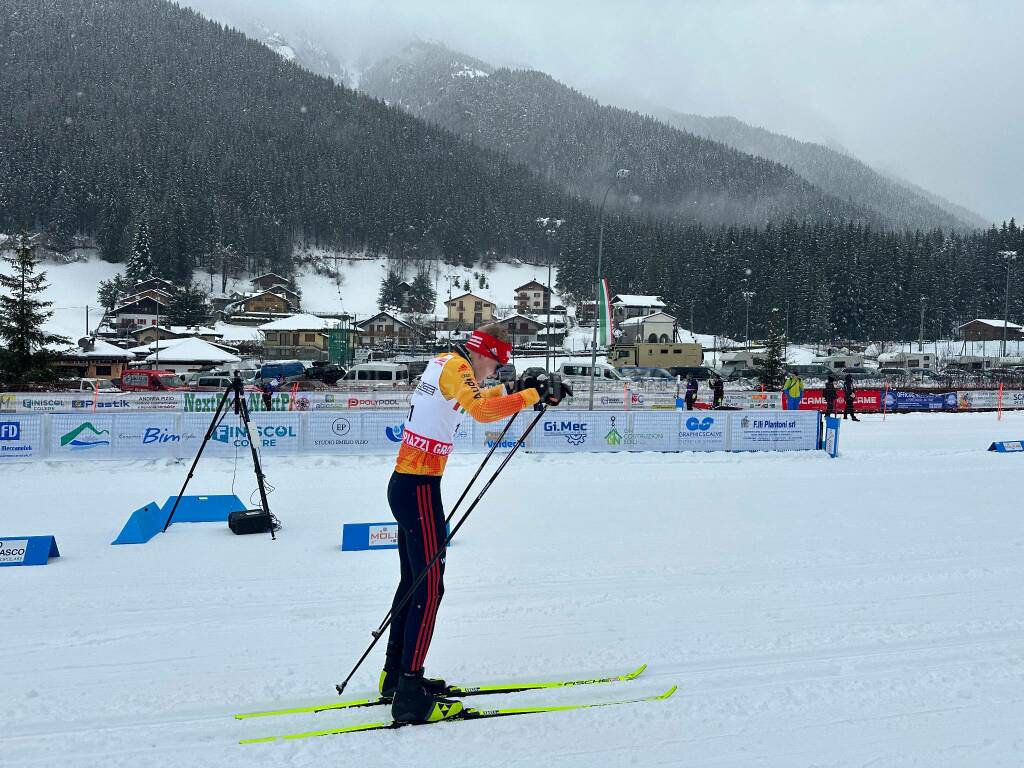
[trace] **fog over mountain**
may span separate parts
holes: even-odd
[[[803,140],[843,147],[877,169],[910,181],[995,221],[1024,211],[1024,187],[1017,176],[1024,163],[1024,144],[1017,140],[1024,117],[1024,101],[1014,95],[1024,59],[1018,36],[1024,24],[1024,3],[1000,0],[986,2],[910,0],[904,2],[796,0],[727,3],[588,0],[525,0],[502,4],[450,0],[439,4],[408,0],[295,0],[286,5],[272,0],[189,0],[187,4],[219,20],[246,26],[252,18],[289,37],[311,38],[343,64],[352,85],[366,66],[417,38],[436,40],[500,66],[531,66],[605,102],[630,106],[656,104],[675,111],[712,116],[726,115]]]

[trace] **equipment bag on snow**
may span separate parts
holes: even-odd
[[[231,531],[237,535],[245,534],[264,533],[279,529],[279,525],[271,513],[260,509],[231,512],[228,517],[228,524]]]

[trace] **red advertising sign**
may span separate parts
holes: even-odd
[[[855,412],[882,412],[883,392],[879,389],[855,389]],[[810,410],[825,411],[824,389],[806,389],[799,407],[800,410]],[[842,388],[838,388],[835,407],[836,411],[840,413],[845,409],[845,394]]]

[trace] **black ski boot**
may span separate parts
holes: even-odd
[[[379,681],[379,692],[382,698],[389,700],[393,698],[397,689],[399,679],[402,673],[398,667],[392,668],[385,667],[381,673]],[[436,697],[443,696],[448,693],[448,684],[442,679],[422,677],[423,686],[427,692]]]
[[[460,701],[437,698],[426,689],[422,672],[416,673],[402,673],[399,677],[392,704],[392,716],[396,722],[412,724],[434,722],[455,717],[463,711],[463,705]]]

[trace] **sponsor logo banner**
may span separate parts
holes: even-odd
[[[7,459],[30,458],[43,454],[42,433],[43,415],[19,415],[0,418],[0,460]]]
[[[882,412],[882,405],[883,391],[879,389],[854,389],[854,403],[856,412]],[[806,389],[799,406],[799,410],[811,410],[824,412],[825,408],[824,389]],[[846,401],[844,389],[839,388],[835,403],[835,410],[839,412],[845,410]]]
[[[1000,407],[998,391],[988,390],[972,390],[970,391],[961,391],[957,393],[958,406],[960,410],[993,409]],[[1016,390],[1003,390],[1001,407],[1008,409],[1024,408],[1024,391]]]
[[[9,564],[20,564],[24,562],[25,557],[28,547],[28,539],[5,539],[0,541],[0,563]]]
[[[776,414],[764,414],[756,412],[736,412],[729,414],[730,422],[730,449],[736,451],[761,451],[812,450],[817,448],[819,417],[817,412],[793,411]]]
[[[113,417],[108,414],[56,414],[51,417],[50,454],[59,457],[75,454],[90,454],[90,458],[97,457],[101,458],[109,456],[113,437]]]
[[[725,451],[727,446],[727,437],[728,417],[725,412],[716,411],[712,413],[703,412],[699,415],[683,416],[678,434],[678,449],[684,451]]]
[[[885,408],[890,411],[907,410],[927,410],[931,411],[944,410],[956,410],[958,406],[957,392],[939,394],[908,392],[897,390],[889,390],[884,397]]]

